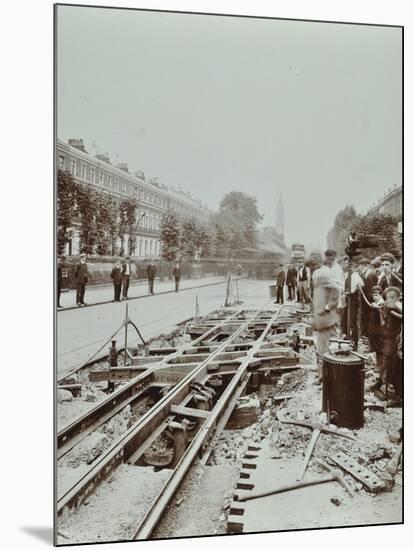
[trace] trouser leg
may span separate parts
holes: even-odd
[[[359,336],[358,318],[359,312],[359,305],[358,298],[357,296],[353,298],[351,305],[351,317],[350,321],[351,337],[354,343],[354,349],[356,350],[358,346]]]
[[[304,303],[306,304],[310,304],[311,302],[310,292],[310,288],[309,286],[304,284],[303,289],[304,299]]]
[[[84,301],[84,298],[85,294],[86,284],[84,283],[82,283],[81,288],[81,302],[83,305]]]
[[[124,275],[122,283],[122,289],[123,297],[127,299],[128,293],[130,279],[130,276],[126,275]]]
[[[397,353],[397,345],[395,337],[385,337],[384,340],[384,347],[383,351],[384,363],[384,369],[385,381],[387,387],[389,383],[393,383],[394,371],[395,364]]]
[[[322,380],[322,363],[324,354],[329,351],[329,341],[334,331],[334,327],[330,327],[322,331],[318,331],[317,338],[318,365],[318,371],[319,379]]]
[[[57,286],[57,305],[60,306],[61,287],[61,283],[62,282],[58,281]]]
[[[77,283],[76,303],[78,304],[82,304],[84,301],[85,287],[85,283]]]
[[[368,337],[368,327],[369,311],[369,307],[366,303],[362,297],[360,304],[360,309],[359,307],[360,315],[360,328],[361,336]]]
[[[342,309],[341,320],[341,329],[342,335],[347,334],[347,307],[345,307]]]
[[[299,302],[303,304],[304,302],[304,296],[303,283],[299,282],[298,285],[298,294]]]

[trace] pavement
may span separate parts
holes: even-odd
[[[226,294],[226,279],[220,283],[196,288],[196,284],[205,284],[209,278],[202,279],[183,281],[183,290],[177,293],[173,292],[169,293],[144,296],[140,299],[117,303],[106,303],[90,307],[70,309],[61,313],[57,317],[57,375],[58,379],[92,359],[107,356],[110,343],[106,343],[121,325],[125,317],[127,303],[129,317],[138,327],[145,340],[171,331],[177,324],[194,316],[197,296],[200,315],[205,315],[213,310],[223,306]],[[260,280],[242,279],[237,282],[239,289],[239,295],[245,307],[256,308],[272,302],[269,297],[269,286],[272,281]],[[138,343],[139,338],[131,325],[128,330],[128,344]],[[124,339],[124,329],[114,338],[118,342],[116,347],[123,347]],[[106,298],[109,288],[95,290],[89,289],[90,294],[104,292]],[[147,287],[137,286],[134,290],[140,296],[139,292],[146,291]],[[154,288],[159,292],[162,282]],[[164,287],[171,286],[171,282],[165,282]],[[94,357],[101,347],[101,351]]]
[[[112,283],[103,285],[86,286],[85,301],[89,306],[99,304],[112,302],[114,295]],[[180,282],[180,290],[197,287],[203,285],[225,283],[228,278],[221,276],[206,277],[189,279],[182,278]],[[131,299],[149,296],[147,280],[131,281],[128,293],[128,298]],[[62,291],[60,303],[63,307],[57,311],[60,313],[71,308],[79,308],[76,304],[76,290]],[[154,283],[154,292],[157,294],[168,292],[175,292],[175,284],[174,280],[168,280],[161,281],[156,279]]]

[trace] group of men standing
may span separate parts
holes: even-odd
[[[110,275],[113,281],[114,293],[114,297],[113,302],[121,302],[121,289],[122,291],[122,299],[128,299],[128,292],[130,281],[131,274],[132,270],[131,264],[130,257],[126,257],[122,263],[120,259],[116,260],[116,262],[112,270]]]
[[[330,248],[324,255],[324,259],[315,257],[306,265],[301,261],[297,268],[290,264],[285,274],[281,265],[276,275],[277,295],[276,302],[283,303],[284,285],[288,290],[288,300],[296,300],[304,305],[309,304],[313,314],[313,326],[317,334],[318,361],[320,365],[324,354],[329,351],[329,339],[335,335],[341,338],[349,338],[353,345],[353,349],[357,351],[361,336],[371,352],[375,353],[379,378],[371,389],[382,394],[381,389],[385,384],[386,395],[390,386],[394,390],[394,401],[400,402],[402,390],[402,335],[401,331],[402,313],[402,289],[403,281],[402,254],[400,250],[393,249],[371,260],[363,257],[357,262],[343,258],[347,265],[342,267],[336,259],[336,252]]]
[[[113,289],[114,293],[113,302],[120,302],[122,299],[127,301],[131,277],[133,270],[130,256],[126,256],[123,260],[117,259],[110,273],[113,284]],[[76,305],[79,307],[86,306],[85,297],[85,292],[88,281],[89,273],[86,254],[81,254],[78,261],[75,265],[73,271],[73,276],[76,289]],[[57,266],[57,308],[63,307],[60,302],[62,289],[62,283],[64,279],[68,277],[68,267],[65,256],[61,255],[58,259]],[[154,282],[156,277],[157,269],[156,265],[151,260],[146,269],[148,284],[148,293],[154,296]],[[178,292],[181,276],[181,270],[180,263],[177,262],[172,272],[175,283],[175,292]]]
[[[289,301],[295,301],[304,305],[311,305],[313,287],[312,282],[312,270],[304,261],[300,261],[297,266],[289,264],[285,273],[283,264],[280,264],[276,272],[276,303],[284,304],[285,286],[287,287]]]

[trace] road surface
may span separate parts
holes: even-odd
[[[106,354],[110,344],[103,345],[121,325],[125,317],[126,303],[128,304],[128,316],[137,325],[145,340],[170,331],[179,323],[195,315],[196,296],[198,296],[199,310],[200,315],[204,315],[215,309],[223,306],[226,293],[226,284],[224,284],[192,289],[177,293],[150,296],[137,300],[131,300],[125,303],[111,303],[69,310],[58,314],[57,319],[57,375],[58,379],[89,361],[100,348],[105,346],[97,357],[101,357]],[[269,285],[272,281],[238,280],[239,293],[244,306],[253,308],[261,306],[269,301]],[[128,333],[128,343],[138,342],[138,338],[131,326]],[[124,330],[117,335],[118,346],[122,347],[124,340]]]

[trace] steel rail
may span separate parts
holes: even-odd
[[[272,327],[274,321],[279,315],[282,310],[283,306],[281,306],[278,311],[268,322],[261,335],[256,341],[254,345],[243,360],[239,368],[226,389],[201,427],[198,433],[192,441],[175,469],[164,485],[150,509],[146,514],[133,536],[133,540],[141,540],[150,538],[162,515],[177,490],[183,479],[205,443],[210,443],[214,435],[218,436],[217,427],[217,422],[221,420],[220,428],[223,429],[228,418],[230,412],[228,408],[229,404],[234,406],[235,401],[231,399],[238,387],[243,381],[247,374],[247,369],[255,354],[259,349],[262,342],[268,332]]]
[[[138,394],[142,394],[142,389],[148,389],[152,381],[154,372],[164,367],[171,367],[169,361],[174,360],[199,343],[205,338],[221,328],[223,321],[219,321],[216,325],[207,330],[205,334],[172,353],[166,356],[160,361],[156,363],[152,363],[150,368],[111,394],[107,398],[60,430],[57,435],[57,458],[59,459],[84,438],[103,424],[116,414],[118,414],[123,407],[128,405],[133,399],[138,398]],[[242,312],[238,311],[230,317],[234,317]]]
[[[257,310],[227,339],[212,352],[209,357],[203,360],[198,367],[193,370],[166,395],[137,421],[122,437],[118,442],[107,450],[95,463],[89,471],[85,474],[68,490],[58,500],[56,513],[61,514],[64,509],[76,506],[91,494],[98,483],[107,477],[113,469],[119,464],[126,461],[151,434],[170,414],[170,405],[179,405],[186,395],[191,391],[190,384],[201,380],[203,374],[207,375],[207,365],[229,344],[243,332],[250,321],[267,306],[268,302]],[[212,327],[211,331],[217,330],[218,327]],[[151,373],[158,369],[152,368]],[[171,364],[166,366],[171,369]],[[184,350],[180,350],[175,356]],[[132,383],[137,382],[133,379]]]

